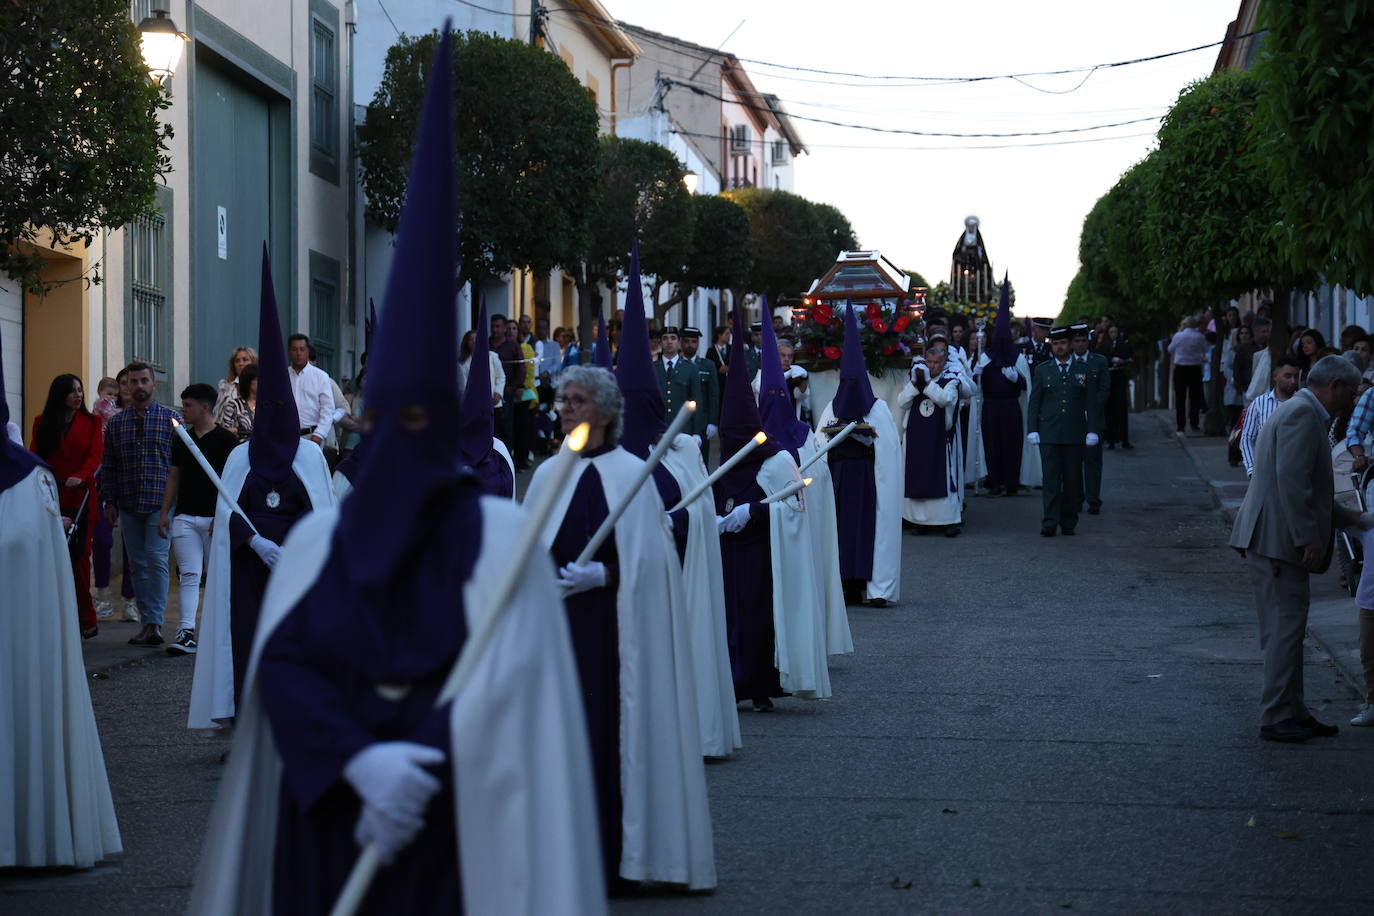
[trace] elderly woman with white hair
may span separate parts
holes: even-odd
[[[684,885],[692,891],[716,886],[714,858],[686,626],[681,568],[667,528],[663,503],[654,485],[639,487],[610,536],[585,564],[576,560],[642,469],[644,461],[621,448],[623,396],[612,372],[592,366],[572,366],[562,371],[555,403],[565,435],[585,421],[591,430],[580,461],[557,499],[541,537],[559,571],[569,629],[579,672],[591,748],[605,870],[612,894],[627,882],[650,881]],[[550,462],[536,469],[525,500],[535,505],[553,479]]]

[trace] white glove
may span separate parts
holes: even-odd
[[[444,763],[446,758],[441,750],[414,743],[397,741],[372,744],[355,755],[344,767],[343,776],[353,787],[363,801],[363,809],[354,834],[360,845],[375,841],[381,850],[383,863],[389,863],[399,851],[411,842],[423,826],[423,814],[431,799],[441,787],[441,781],[422,767]]]
[[[1098,434],[1094,433],[1088,433],[1085,438],[1085,446],[1090,447],[1098,445],[1100,440]]]
[[[714,424],[709,424],[708,422],[706,429],[706,437],[708,440],[717,438],[718,433],[718,427]]]
[[[794,365],[789,368],[785,374],[785,378],[807,378],[809,374],[804,368],[798,365]]]
[[[743,503],[735,508],[725,516],[717,518],[718,533],[737,533],[746,527],[750,519],[750,503]]]
[[[280,558],[281,547],[274,542],[255,534],[250,541],[249,545],[269,569],[273,569]]]
[[[1001,371],[1004,377],[1009,381],[1014,383],[1017,379],[1019,374],[1014,366],[1006,366],[1008,367],[1003,367]]]
[[[911,382],[915,385],[918,385],[920,381],[929,380],[929,370],[926,364],[922,361],[918,361],[913,366],[909,374]]]
[[[1038,432],[1032,432],[1026,435],[1027,442],[1033,445],[1038,445],[1040,442],[1040,436]]]
[[[703,441],[701,435],[697,434],[693,434],[692,437],[699,449]]]
[[[564,597],[569,596],[604,586],[607,580],[606,568],[602,562],[593,561],[583,565],[568,563],[559,570],[558,585],[565,590]]]

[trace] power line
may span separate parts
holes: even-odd
[[[917,136],[946,137],[966,139],[986,138],[1032,137],[1085,132],[1142,123],[1159,120],[1159,116],[1140,118],[1091,126],[1053,129],[1044,131],[1030,131],[995,133],[968,133],[925,131],[900,128],[888,128],[813,117],[787,112],[786,116],[791,119],[851,129],[865,130],[874,132]],[[721,95],[701,87],[664,77],[663,82],[670,86],[680,86],[694,93],[776,116],[777,112],[772,107],[756,105],[747,102],[730,100]]]
[[[401,34],[385,5],[384,0],[377,0],[378,4],[386,18],[399,38]]]
[[[1004,144],[922,146],[867,145],[861,144],[807,144],[807,148],[865,151],[885,151],[896,152],[919,151],[960,151],[1016,149],[1052,146],[1073,145],[1127,139],[1136,139],[1155,136],[1155,132],[1145,132],[1104,137],[1092,137],[1065,140]],[[674,128],[670,132],[677,135],[710,140],[722,141],[732,139],[728,136],[687,131]]]

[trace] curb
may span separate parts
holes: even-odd
[[[1195,473],[1206,487],[1216,510],[1228,527],[1234,524],[1236,514],[1226,506],[1219,488],[1215,486],[1186,438],[1174,435],[1166,419],[1155,416],[1167,438],[1175,440],[1187,456]],[[1323,637],[1320,631],[1308,625],[1307,634],[1328,658],[1339,674],[1362,697],[1364,690],[1363,672],[1358,665],[1358,657],[1354,664],[1349,663],[1344,652],[1340,651],[1334,641]]]

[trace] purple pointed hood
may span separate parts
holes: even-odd
[[[832,412],[836,420],[846,422],[863,419],[876,401],[864,359],[855,310],[846,302],[845,317],[845,329],[838,387],[832,403]]]
[[[474,467],[491,451],[494,432],[494,417],[491,399],[491,380],[488,320],[484,298],[480,305],[466,381],[462,398],[462,412],[460,424],[460,452],[464,463]]]
[[[991,366],[997,369],[1016,366],[1017,351],[1012,339],[1011,330],[1011,310],[1009,302],[1010,285],[1005,273],[1002,283],[998,311],[987,351]]]
[[[796,460],[799,456],[799,450],[805,443],[811,427],[797,418],[795,406],[791,398],[781,363],[777,340],[771,321],[763,321],[761,328],[761,334],[759,410],[763,429],[774,443],[790,452]],[[762,297],[762,313],[769,316],[767,299]]]
[[[452,513],[477,513],[477,501],[462,499],[463,487],[477,488],[462,464],[456,292],[458,234],[455,207],[453,102],[450,35],[446,25],[432,63],[417,132],[406,197],[399,220],[395,252],[383,301],[387,322],[378,325],[368,368],[366,404],[373,423],[367,450],[354,479],[354,490],[342,504],[334,549],[343,551],[350,587],[381,600],[420,540],[436,525],[449,524]]]
[[[604,316],[598,315],[597,335],[593,350],[592,364],[597,367],[612,370],[612,363],[611,352]]]
[[[725,462],[764,427],[753,391],[744,344],[745,326],[739,304],[737,300],[732,307],[733,330],[731,335],[729,364],[722,399],[719,427],[721,464]],[[753,451],[750,456],[726,474],[719,483],[723,492],[737,492],[756,477],[758,468],[765,459],[781,450],[771,437]]]
[[[7,431],[7,425],[10,419],[10,412],[5,393],[3,355],[3,342],[0,340],[0,492],[3,492],[29,475],[36,466],[47,466],[38,456],[10,440]]]
[[[619,355],[615,375],[624,398],[623,430],[619,444],[629,452],[643,458],[647,457],[654,443],[667,428],[666,407],[653,365],[649,343],[638,257],[638,242],[634,241],[632,248]]]
[[[284,480],[290,473],[300,439],[300,422],[290,378],[284,337],[281,329],[267,245],[263,242],[257,375],[258,395],[249,447],[250,467],[260,477],[272,481]]]

